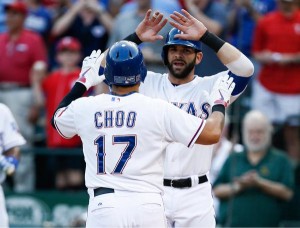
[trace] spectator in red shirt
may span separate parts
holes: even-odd
[[[48,75],[42,82],[42,88],[45,98],[46,119],[47,141],[47,146],[51,148],[56,147],[69,147],[80,146],[81,144],[79,137],[75,137],[71,139],[67,140],[62,138],[53,128],[50,123],[51,118],[57,106],[61,100],[70,90],[72,88],[80,73],[80,69],[78,64],[81,60],[81,46],[79,42],[76,38],[70,37],[65,37],[60,40],[57,46],[56,50],[57,52],[56,57],[59,67]]]
[[[78,65],[81,60],[81,46],[78,40],[72,37],[63,37],[58,43],[56,49],[56,60],[60,66],[43,79],[36,77],[34,81],[35,95],[37,100],[39,101],[40,107],[45,107],[46,121],[46,140],[48,148],[72,148],[81,146],[81,142],[79,137],[75,137],[67,140],[61,137],[53,128],[50,123],[51,117],[61,100],[70,90],[72,88],[80,73],[80,69]],[[56,187],[59,189],[71,189],[83,186],[83,173],[82,169],[84,165],[81,158],[66,156],[59,156],[56,161],[57,161],[56,170],[57,168],[56,179]]]
[[[29,118],[32,111],[32,108],[35,104],[32,98],[31,83],[31,77],[38,74],[44,74],[46,71],[46,50],[43,41],[39,34],[29,31],[24,29],[24,22],[26,17],[27,11],[26,5],[21,1],[16,1],[5,5],[7,32],[0,34],[0,101],[8,106],[14,115],[19,126],[21,132],[28,142],[27,146],[30,147],[34,139],[33,134],[34,126],[30,123]],[[34,166],[32,154],[26,153],[28,154],[22,153],[20,166],[15,175],[15,184],[14,186],[16,191],[32,191],[34,188]]]
[[[286,149],[291,157],[298,163],[300,160],[300,85],[299,79],[300,69],[300,12],[297,5],[297,0],[277,0],[278,10],[265,15],[258,23],[256,29],[254,38],[253,51],[254,57],[263,65],[257,81],[254,85],[253,90],[253,108],[260,110],[268,116],[275,125],[284,126],[283,132],[284,134]]]

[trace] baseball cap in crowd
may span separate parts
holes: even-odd
[[[79,41],[75,38],[70,36],[65,36],[67,37],[63,37],[58,43],[56,47],[56,50],[59,51],[65,50],[76,51],[80,51],[81,49],[81,45]]]
[[[13,1],[13,2],[6,4],[4,10],[5,8],[5,11],[9,10],[13,10],[14,11],[19,12],[25,15],[27,14],[27,7],[23,1]]]

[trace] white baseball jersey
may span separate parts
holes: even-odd
[[[7,106],[3,104],[0,103],[0,154],[16,146],[20,146],[26,143],[26,142],[22,135],[20,134],[18,126],[11,112]]]
[[[23,137],[20,133],[16,122],[11,112],[7,106],[1,103],[0,104],[0,154],[2,154],[12,148],[16,146],[20,146],[26,143],[25,139]],[[3,191],[1,185],[0,186],[0,227],[9,227],[8,220],[8,216],[6,210],[4,196]],[[5,180],[6,174],[0,171],[0,184]]]
[[[150,98],[138,93],[132,93],[125,96],[117,96],[106,94],[99,95],[94,97],[84,97],[72,102],[68,107],[59,109],[55,115],[55,124],[58,131],[63,137],[70,138],[77,134],[81,137],[86,165],[85,179],[87,188],[107,187],[119,190],[124,190],[140,192],[161,192],[162,189],[165,148],[172,141],[180,142],[182,146],[191,147],[202,131],[205,125],[205,120],[188,115],[183,111],[168,103],[162,100]]]
[[[215,82],[221,76],[228,73],[228,71],[221,72],[215,75],[207,77],[200,77],[196,76],[191,82],[176,86],[172,85],[168,78],[167,74],[161,74],[148,71],[147,76],[144,82],[140,87],[140,93],[150,97],[162,99],[178,107],[188,113],[202,119],[206,119],[211,113],[211,109],[212,105],[209,97]],[[213,145],[196,145],[192,148],[188,148],[181,144],[173,142],[166,149],[166,157],[164,174],[166,178],[174,179],[177,178],[183,178],[195,175],[204,175],[209,171],[211,163]]]

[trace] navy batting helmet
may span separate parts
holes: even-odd
[[[167,51],[169,46],[174,45],[180,45],[190,47],[194,49],[198,52],[200,52],[202,51],[201,42],[199,41],[189,40],[185,40],[173,37],[177,34],[180,34],[181,32],[180,30],[176,28],[172,28],[167,35],[166,39],[165,44],[163,47],[163,49],[161,55],[165,65],[167,65]]]
[[[110,48],[106,57],[106,67],[104,73],[106,79],[109,85],[120,85],[118,86],[135,85],[141,81],[143,82],[146,76],[147,72],[144,62],[144,59],[141,51],[138,46],[134,43],[129,41],[121,41],[116,43]]]

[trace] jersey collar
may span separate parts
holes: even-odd
[[[133,92],[130,92],[126,94],[121,95],[117,94],[114,92],[109,92],[110,95],[122,97],[128,96],[132,94],[137,93],[136,91],[131,91]]]

